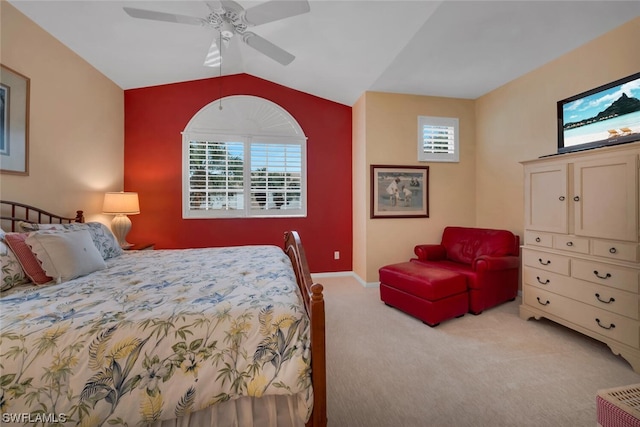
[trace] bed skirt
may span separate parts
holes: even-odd
[[[301,427],[305,425],[304,413],[306,412],[303,401],[296,395],[268,395],[260,398],[244,397],[217,404],[177,419],[159,421],[148,426],[153,427],[216,427],[220,426],[231,427]]]

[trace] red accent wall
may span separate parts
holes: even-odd
[[[352,128],[351,107],[336,103],[245,74],[228,76],[131,90],[125,90],[124,190],[139,192],[141,214],[130,216],[133,226],[126,240],[139,243],[154,242],[157,249],[228,246],[252,244],[274,244],[282,247],[284,230],[297,230],[301,237],[312,272],[352,271],[352,222],[351,148]],[[298,121],[308,139],[307,146],[307,218],[182,219],[181,203],[182,175],[182,132],[192,117],[202,108],[220,97],[222,81],[222,96],[249,95],[265,98],[283,107]],[[334,260],[334,251],[340,251],[340,260]]]

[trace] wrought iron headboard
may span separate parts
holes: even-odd
[[[83,210],[76,211],[76,217],[66,217],[54,214],[32,206],[22,203],[4,200],[0,200],[0,224],[2,224],[2,229],[6,231],[16,231],[17,223],[22,221],[34,223],[61,223],[84,222]],[[5,224],[10,224],[10,226],[5,228]]]

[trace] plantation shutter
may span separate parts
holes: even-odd
[[[289,209],[301,209],[302,195],[302,148],[300,144],[251,143],[251,181],[250,185],[252,210]]]
[[[424,161],[447,162],[459,162],[458,128],[458,118],[453,118],[418,116],[418,161]]]
[[[189,146],[188,166],[189,170],[189,209],[194,210],[231,210],[244,208],[244,200],[243,143],[239,142],[190,141]]]

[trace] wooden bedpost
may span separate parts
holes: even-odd
[[[325,314],[323,288],[321,284],[313,283],[304,250],[299,236],[296,231],[287,231],[284,237],[285,242],[284,249],[291,261],[299,288],[310,320],[311,373],[314,397],[314,405],[312,414],[305,427],[323,427],[327,426],[326,395],[326,352],[325,329]]]
[[[308,427],[325,427],[327,423],[326,392],[326,350],[325,327],[325,313],[323,293],[323,285],[315,283],[311,287],[312,296],[311,294],[310,310],[313,321],[311,323],[311,341],[312,357],[311,361],[314,396],[314,407],[311,418],[307,424]]]

